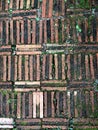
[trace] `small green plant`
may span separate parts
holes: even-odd
[[[76,0],[76,7],[79,8],[84,8],[89,9],[90,7],[89,0],[80,0],[78,3]]]
[[[94,88],[94,90],[98,92],[98,80],[96,79],[93,84]]]
[[[19,130],[17,128],[13,128],[13,130]]]
[[[23,125],[27,125],[27,122],[22,122],[19,124]]]

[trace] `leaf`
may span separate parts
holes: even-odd
[[[94,16],[95,12],[95,8],[92,9],[92,13]]]
[[[10,2],[10,0],[8,0],[8,5]]]
[[[36,21],[39,21],[40,20],[37,16],[36,19]]]
[[[10,104],[12,102],[11,99],[8,99],[7,103]]]
[[[78,32],[81,32],[82,31],[80,27],[78,26],[80,25],[76,25],[76,28]]]
[[[66,2],[67,2],[67,0],[63,0]]]

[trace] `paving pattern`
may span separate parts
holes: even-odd
[[[19,130],[43,130],[46,128],[51,129],[56,128],[60,128],[63,130],[67,130],[68,128],[70,118],[73,117],[74,121],[74,128],[98,128],[98,92],[95,92],[93,84],[96,79],[98,79],[98,17],[96,12],[95,18],[93,16],[90,25],[88,15],[81,20],[79,18],[76,25],[76,19],[72,19],[75,15],[83,18],[83,13],[91,13],[91,10],[82,10],[76,9],[76,15],[74,13],[73,9],[69,8],[69,4],[74,2],[73,0],[69,0],[67,4],[64,0],[26,0],[28,1],[20,0],[4,0],[6,1],[1,0],[0,3],[0,118],[13,118],[14,122],[13,126]],[[89,1],[91,5],[98,5],[97,1]],[[77,23],[81,30],[77,34],[76,27]],[[9,130],[11,124],[10,123],[7,130]],[[88,35],[89,30],[91,34]],[[0,124],[0,129],[2,130],[2,128]],[[70,18],[67,16],[71,16]]]

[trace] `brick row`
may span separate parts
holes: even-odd
[[[60,0],[59,1],[55,1],[51,0],[50,1],[46,0],[42,2],[42,17],[51,17],[55,15],[56,16],[63,15],[64,17],[65,13],[65,2]]]
[[[67,111],[66,106],[67,106],[66,103],[66,92],[62,92],[58,91],[59,92],[46,91],[48,92],[44,92],[43,100],[44,102],[44,107],[43,105],[44,109],[43,107],[44,111],[44,115],[45,119],[47,117],[65,117],[65,115]]]
[[[20,129],[27,129],[25,130],[31,129],[35,129],[33,130],[37,129],[36,130],[41,128],[41,119],[39,118],[35,119],[16,119],[17,128]]]
[[[95,114],[94,114],[96,111],[96,105],[98,105],[98,104],[94,104],[94,95],[95,95],[97,94],[93,91],[83,90],[84,91],[74,90],[76,91],[60,92],[44,92],[44,99],[43,97],[44,105],[44,117],[73,117],[75,118],[80,117],[88,118],[92,116],[93,117],[95,117]],[[47,101],[48,98],[48,103]],[[82,99],[82,103],[81,101]],[[89,99],[89,103],[88,101]]]
[[[6,45],[10,44],[8,45],[13,44],[36,44],[34,43],[38,44],[35,42],[37,41],[35,40],[40,38],[40,41],[39,39],[38,43],[42,43],[41,36],[37,36],[38,31],[37,33],[36,30],[36,22],[34,19],[33,21],[29,20],[11,20],[10,23],[7,19],[6,21],[0,21],[0,44],[4,44],[2,45],[8,44]],[[40,28],[40,33],[42,30],[42,26],[38,27]],[[38,24],[38,26],[40,25],[42,24]]]
[[[66,130],[67,128],[67,120],[64,118],[54,118],[56,119],[52,118],[43,118],[42,121],[42,128],[46,129],[45,128],[54,129],[57,128],[55,129],[60,128],[63,130]]]
[[[0,72],[0,77],[2,81],[12,81],[13,79],[17,81],[18,80],[22,81],[26,80],[35,81],[40,81],[40,79],[45,80],[62,80],[66,79],[78,81],[84,80],[88,80],[88,81],[96,79],[98,75],[97,72],[98,64],[98,58],[97,54],[75,54],[74,55],[70,54],[67,55],[63,54],[44,54],[42,57],[42,63],[40,62],[41,58],[39,54],[35,55],[28,55],[28,51],[27,53],[26,51],[27,55],[19,55],[13,56],[15,57],[8,55],[10,56],[4,55],[5,56],[0,56],[1,61]],[[22,54],[25,52],[21,52]],[[19,50],[18,52],[20,53]],[[40,76],[41,74],[41,78]]]
[[[49,80],[54,79],[59,79],[60,76],[60,79],[65,79],[65,66],[64,68],[65,62],[65,55],[62,54],[62,56],[61,54],[59,58],[58,54],[53,54],[55,55],[49,54],[51,55],[43,55],[42,68],[42,74],[43,80],[46,79],[51,79]],[[59,61],[62,65],[62,68],[59,63]]]
[[[47,127],[51,127],[50,126],[48,122],[54,123],[51,125],[56,126],[55,121],[56,123],[56,118],[53,117],[57,117],[58,121],[63,123],[65,123],[58,119],[61,118],[65,119],[67,117],[81,118],[79,117],[88,118],[92,116],[92,117],[96,118],[97,114],[96,116],[98,101],[97,103],[98,99],[97,93],[93,92],[95,91],[83,89],[82,91],[77,89],[77,90],[64,92],[56,91],[52,92],[54,91],[41,92],[41,91],[18,92],[16,98],[14,94],[9,93],[5,91],[0,92],[0,113],[1,117],[6,116],[6,117],[13,116],[16,112],[18,120],[19,119],[21,118],[23,119],[27,119],[27,121],[29,121],[28,118],[30,119],[35,118],[43,118],[43,128],[45,128],[47,123]],[[17,102],[17,111],[15,110],[16,108],[14,107],[15,103],[16,100]],[[49,121],[49,118],[53,118],[52,120],[50,119]]]
[[[2,69],[3,73],[3,81],[8,81],[6,80],[10,81],[11,79],[11,56],[3,56],[3,71]]]
[[[18,92],[17,97],[17,118],[21,119],[20,118],[24,119],[28,118],[26,119],[31,118],[31,119],[34,118],[43,118],[43,92],[32,92],[32,94],[29,90],[29,92],[20,92],[22,93]]]
[[[5,90],[1,90],[0,93],[0,116],[3,117],[14,117],[15,115],[15,111],[14,106],[15,102],[14,98],[15,100],[14,96],[15,95],[10,93],[12,92]]]
[[[40,80],[40,56],[38,55],[31,56],[25,55],[26,56],[18,55],[20,56],[15,56],[15,69],[16,67],[15,71],[15,75],[13,76],[15,76],[15,80],[26,80],[35,81],[33,80],[38,81]]]
[[[97,68],[98,67],[94,67],[94,64],[97,64],[97,56],[93,54],[85,54],[83,57],[83,54],[79,54],[69,55],[65,56],[64,54],[60,55],[59,54],[55,54],[53,55],[49,54],[47,55],[43,55],[42,68],[42,74],[43,80],[48,79],[60,79],[58,80],[62,79],[63,80],[67,78],[67,79],[72,80],[83,80],[85,76],[85,79],[89,80],[93,80],[93,79],[97,78],[97,74],[95,73]],[[74,59],[74,60],[71,59],[75,58]],[[74,66],[74,70],[73,68]]]
[[[98,42],[97,37],[98,27],[97,26],[97,20],[96,20],[96,24],[94,18],[92,24],[88,25],[88,19],[84,19],[84,22],[78,21],[77,25],[73,20],[72,23],[71,22],[71,19],[64,20],[66,19],[62,18],[64,19],[60,19],[56,18],[57,19],[40,20],[39,22],[35,20],[28,20],[30,19],[24,20],[9,20],[11,21],[6,20],[0,21],[1,26],[0,31],[0,40],[1,44],[36,44],[49,43],[53,43],[53,42],[61,44],[64,43],[68,43],[79,42],[77,43],[86,42]],[[81,30],[81,32],[79,32],[76,30],[76,26],[80,26],[79,27]],[[88,30],[89,31],[91,32],[89,36],[88,34]],[[71,25],[72,24],[72,28],[70,27],[70,23]],[[95,27],[97,29],[94,31]],[[44,32],[43,30],[44,27]],[[83,24],[84,23],[86,24]],[[7,31],[4,31],[5,30]]]
[[[6,11],[10,9],[18,10],[23,9],[32,9],[30,8],[34,9],[35,7],[35,9],[39,8],[39,3],[41,3],[37,0],[38,1],[34,0],[29,1],[31,0],[25,1],[21,0],[17,0],[17,2],[13,1],[15,0],[9,0],[11,1],[4,0],[6,1],[0,1],[0,11]]]
[[[79,2],[77,3],[74,2],[76,1],[71,1],[65,2],[60,0],[58,1],[49,0],[51,1],[46,0],[48,1],[44,0],[46,1],[42,1],[42,10],[44,9],[43,13],[42,11],[42,16],[44,17],[48,17],[46,16],[50,17],[53,15],[56,15],[57,17],[57,13],[59,15],[65,15],[66,10],[66,2],[67,4],[68,5],[73,4],[71,5],[79,4]],[[17,2],[12,1],[14,0],[10,0],[10,2],[6,0],[7,1],[1,1],[0,4],[0,10],[2,11],[7,10],[11,8],[15,9],[13,10],[19,9],[17,10],[22,9],[29,9],[33,8],[33,9],[35,8],[36,9],[40,7],[41,3],[41,1],[36,0],[38,1],[33,0],[29,1],[31,0],[26,1],[20,0],[22,1],[18,0],[17,1]],[[95,1],[89,1],[89,2],[90,7],[92,3],[94,5],[98,3],[94,0]],[[45,12],[47,12],[48,10],[48,14],[46,15]],[[67,7],[68,9],[69,7],[69,6]],[[54,13],[53,11],[54,9]]]

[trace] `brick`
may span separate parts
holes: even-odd
[[[17,92],[26,92],[35,91],[35,88],[24,88],[26,89],[22,88],[15,88],[14,90]]]
[[[21,43],[24,44],[24,22],[25,21],[21,20]],[[22,2],[22,1],[21,0],[21,2]]]
[[[78,34],[78,38],[77,38],[80,43],[82,42],[81,33],[81,32]],[[79,19],[78,24],[81,29],[81,21]]]
[[[30,85],[34,86],[32,85],[40,86],[40,81],[17,81],[16,80],[15,85],[21,85],[19,86],[24,85]]]
[[[13,37],[13,20],[11,20],[10,23],[10,36],[11,44],[14,44]]]
[[[17,56],[15,56],[15,82],[17,79],[18,74],[17,76],[18,73],[16,72],[18,72],[17,67],[18,63]]]
[[[12,93],[11,96],[12,101],[11,105],[12,111],[12,116],[15,117],[16,115],[14,111],[15,111],[15,106],[14,108],[15,102],[14,93]]]
[[[85,55],[85,62],[86,74],[86,79],[89,79],[90,78],[89,71],[89,59],[88,55]]]
[[[26,118],[25,111],[25,100],[26,96],[25,98],[25,93],[23,93],[22,98],[22,118]]]
[[[85,42],[88,42],[88,38],[87,34],[88,24],[87,19],[84,20],[85,24]]]
[[[42,63],[43,61],[42,66],[42,76],[44,80],[45,78],[45,67],[46,59],[46,55],[43,56],[43,60]]]
[[[33,61],[32,63],[33,58],[34,57],[30,56],[30,64],[29,62],[30,66],[30,74],[29,72],[30,76],[30,81],[34,80],[33,79]]]
[[[62,91],[66,91],[68,89],[65,87],[55,87],[51,86],[53,87],[49,86],[51,87],[45,86],[41,87],[42,90],[45,91],[43,90],[50,91],[57,91],[55,90]]]
[[[42,31],[43,27],[43,21],[41,19],[39,25],[40,25],[39,36],[39,43],[42,44],[42,37],[43,29]]]
[[[16,9],[19,9],[19,0],[17,0],[16,3]]]
[[[81,60],[81,54],[78,54],[78,59],[79,71],[79,80],[83,79],[82,78],[82,73]]]
[[[44,43],[47,43],[47,23],[46,25],[47,21],[48,20],[44,20]]]
[[[55,26],[54,24],[55,28],[55,42],[58,43],[58,19],[55,19]]]
[[[62,19],[62,42],[66,41],[65,40],[65,34],[64,36],[65,32],[65,28],[66,24],[65,26],[65,21],[66,20]],[[63,0],[62,3],[64,2]]]
[[[30,0],[28,0],[26,6],[27,9],[31,8],[30,7]]]
[[[54,35],[55,37],[54,32],[54,20],[53,19],[49,20],[51,21],[51,43],[55,42],[54,41]]]
[[[28,66],[29,68],[28,63],[28,58],[29,58],[27,54],[25,57],[25,80],[29,80],[28,74],[29,72],[28,68],[29,70]]]
[[[6,42],[7,46],[9,42],[9,23],[10,22],[6,21]]]
[[[43,118],[43,92],[40,92],[40,118]]]
[[[66,114],[67,112],[67,97],[65,92],[63,92],[63,109],[64,115],[68,115]]]
[[[59,110],[59,99],[60,101],[59,96],[59,92],[56,93],[57,105],[57,110],[56,113],[58,117],[60,113]]]
[[[77,80],[77,55],[74,55],[74,79]]]
[[[58,126],[56,125],[42,125],[42,128],[47,128],[52,129],[55,128],[53,129],[58,128]],[[62,130],[67,130],[67,127],[65,126],[59,126],[59,128],[62,128]]]
[[[92,109],[92,112],[94,112],[94,92],[92,91],[90,91],[90,96]]]
[[[73,30],[72,31],[73,35],[72,33],[73,37],[74,42],[77,38],[77,33],[75,31],[76,28],[71,29]],[[76,26],[76,22],[74,21],[73,20],[72,25],[74,28]]]
[[[89,104],[90,99],[89,96],[89,92],[87,91],[86,90],[85,95],[86,107],[86,111],[87,117],[88,117],[90,113],[89,112],[88,107],[90,107]]]
[[[36,78],[38,82],[40,79],[40,55],[37,55],[37,77]]]
[[[52,110],[51,108],[52,112],[52,117],[55,117],[55,110],[53,101],[54,99],[54,92],[51,92],[51,104]]]
[[[36,21],[34,19],[32,22],[32,44],[36,44],[36,41],[35,43],[36,40],[35,41],[36,38]]]
[[[68,115],[69,119],[71,116],[70,103],[70,91],[67,92],[67,97],[68,109],[67,107],[68,111]]]
[[[33,114],[32,112],[33,108],[32,109],[33,105],[33,101],[32,103],[33,99],[33,94],[31,93],[29,93],[29,118],[32,118]]]
[[[41,122],[41,119],[39,118],[33,118],[31,119],[16,119],[16,123],[19,124],[21,122],[25,122],[29,124],[30,122],[34,122],[37,123]]]
[[[18,61],[18,79],[21,80],[22,78],[22,67],[21,69],[22,61],[22,56],[20,54]]]
[[[94,71],[93,58],[93,57],[90,53],[90,67],[91,75],[91,79],[95,79]]]
[[[2,129],[7,128],[13,128],[13,125],[0,125],[0,128],[4,128]]]
[[[42,17],[43,17],[47,16],[45,15],[46,11],[46,0],[44,0],[42,4]]]
[[[32,21],[28,20],[28,44],[32,43],[31,42],[31,22]],[[27,2],[27,3],[31,1],[30,0],[28,1]],[[29,8],[28,5],[27,8]]]
[[[17,19],[16,24],[17,29],[16,32],[17,38],[16,41],[18,45],[20,42],[20,23]],[[17,1],[18,1],[19,0],[17,0]]]
[[[68,55],[67,58],[67,67],[68,65],[67,77],[69,79],[71,79],[71,72],[70,68],[71,70],[70,59],[70,55]]]
[[[11,77],[11,56],[8,56],[8,81],[10,81]]]
[[[38,130],[42,127],[40,126],[23,126],[19,125],[21,126],[17,126],[17,128],[27,130],[27,129]]]
[[[17,118],[21,118],[21,93],[18,93],[17,96]]]
[[[43,98],[44,104],[44,117],[47,117],[47,92],[45,90],[44,95],[44,100]]]
[[[65,13],[65,7],[66,9],[65,3],[66,2],[62,1],[62,14],[64,17]]]
[[[49,16],[47,17],[52,17],[53,13],[53,0],[49,0]]]
[[[40,117],[40,92],[38,90],[36,93],[36,117]]]
[[[4,56],[11,55],[11,52],[0,52],[0,55],[6,55]]]
[[[55,59],[55,79],[58,79],[58,55],[56,54],[54,55]]]
[[[67,119],[65,118],[55,118],[57,117],[53,118],[52,117],[50,118],[43,118],[42,121],[45,122],[54,122],[52,123],[59,122],[67,122]]]
[[[30,50],[31,51],[33,49],[41,49],[43,47],[40,45],[16,45],[16,49],[20,51],[22,51],[27,50],[25,51]]]
[[[52,79],[52,59],[53,57],[50,53],[49,58],[49,79]]]
[[[34,7],[34,0],[31,0],[31,6]]]
[[[13,6],[13,0],[10,0],[9,8],[11,8],[12,10]]]
[[[78,111],[76,106],[77,104],[77,91],[74,91],[74,98],[75,110],[74,108],[75,112],[74,110],[75,114],[76,119],[78,116]]]
[[[62,80],[66,79],[65,78],[65,56],[66,55],[62,54]]]
[[[37,98],[36,100],[37,96],[36,98],[36,92],[33,92],[33,118],[36,118],[36,102]]]
[[[3,56],[3,81],[6,81],[7,72],[7,68],[6,63],[7,57],[5,56]]]
[[[24,3],[24,1],[22,0],[20,2],[20,9],[23,9]]]

